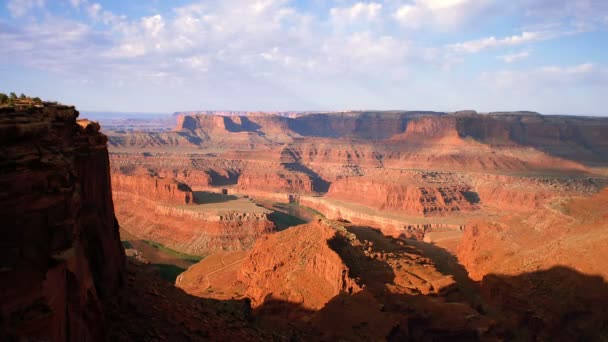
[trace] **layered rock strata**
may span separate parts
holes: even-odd
[[[0,152],[2,159],[0,166],[0,220],[3,224],[5,233],[0,242],[0,340],[26,339],[59,341],[72,340],[103,340],[106,333],[100,300],[113,296],[123,283],[124,251],[121,244],[111,196],[110,175],[106,136],[99,133],[99,125],[86,121],[77,122],[78,112],[72,107],[46,103],[44,105],[20,110],[0,108]]]

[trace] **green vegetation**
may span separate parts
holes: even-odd
[[[7,106],[11,107],[17,105],[28,106],[32,106],[38,104],[42,104],[42,100],[38,97],[31,98],[22,93],[18,97],[13,91],[9,95],[3,94],[5,93],[0,93],[0,106]]]
[[[299,225],[307,223],[306,221],[298,217],[278,211],[274,211],[273,213],[268,216],[268,217],[276,226],[278,230],[286,229],[290,227]]]
[[[204,257],[200,256],[191,255],[173,250],[157,242],[148,240],[143,240],[145,243],[151,246],[177,258],[185,260],[194,263],[201,261]]]
[[[173,283],[175,283],[176,278],[182,273],[186,270],[184,269],[174,265],[168,264],[152,264],[152,266],[156,267],[159,271],[162,278]]]
[[[224,195],[224,194],[205,191],[194,191],[193,194],[195,203],[200,204],[221,203],[236,200],[239,198],[233,195]]]
[[[125,241],[121,241],[124,248],[127,249],[133,249],[133,248],[132,244],[128,241],[124,240]]]

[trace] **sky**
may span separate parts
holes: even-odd
[[[330,0],[118,0],[0,0],[0,92],[17,92],[74,105],[81,110],[135,112],[169,112],[189,110],[386,110],[391,109],[452,111],[470,109],[481,111],[530,110],[548,114],[608,115],[608,0],[401,0],[369,1]]]

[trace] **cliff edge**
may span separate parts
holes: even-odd
[[[77,340],[105,340],[106,332],[101,301],[112,296],[124,285],[125,254],[121,244],[112,201],[108,152],[106,147],[107,137],[99,132],[99,124],[85,120],[77,121],[78,113],[74,108],[53,103],[44,103],[35,107],[0,107],[0,189],[0,220],[3,226],[3,236],[0,240],[0,341],[25,339],[58,341]]]

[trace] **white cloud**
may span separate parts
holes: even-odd
[[[0,22],[0,39],[3,45],[0,63],[24,65],[28,68],[57,71],[96,82],[96,87],[104,85],[103,80],[131,89],[146,88],[149,84],[176,85],[192,82],[178,94],[185,94],[196,89],[197,95],[209,91],[208,97],[224,98],[226,106],[247,96],[254,104],[297,100],[299,104],[314,101],[321,103],[356,105],[369,99],[388,106],[411,105],[410,99],[424,105],[424,89],[438,89],[442,83],[447,89],[463,82],[454,71],[470,54],[497,48],[498,53],[479,57],[491,59],[483,67],[492,68],[491,64],[514,63],[529,56],[532,43],[571,34],[581,27],[593,30],[577,21],[565,26],[560,17],[550,23],[540,13],[539,1],[544,1],[548,11],[551,6],[549,0],[515,0],[507,2],[495,0],[357,0],[313,1],[305,11],[289,0],[190,0],[191,4],[149,16],[125,18],[108,11],[100,0],[63,0],[64,6],[47,5],[44,11],[34,11],[27,21],[15,19]],[[483,79],[492,84],[516,85],[520,82],[533,82],[535,77],[549,84],[562,77],[582,83],[601,80],[605,70],[595,65],[582,64],[574,67],[547,67],[524,71],[504,70],[485,74]],[[488,15],[497,15],[499,6],[510,14],[521,11],[521,34],[505,37],[493,36],[492,23],[482,20]],[[460,26],[473,22],[489,32],[486,38],[444,45],[445,37],[458,37]],[[430,31],[450,29],[450,34],[438,36],[436,32],[410,33],[411,26]],[[63,10],[79,19],[80,23],[62,18]],[[38,7],[39,0],[30,0],[31,9]],[[537,12],[529,13],[532,2]]]
[[[164,20],[160,14],[156,15],[142,18],[141,22],[146,34],[152,37],[157,37],[163,30],[165,26]]]
[[[39,69],[65,72],[78,74],[85,70],[84,65],[90,65],[91,61],[96,60],[103,50],[110,48],[110,43],[105,35],[93,31],[86,25],[73,21],[55,19],[31,24],[24,27],[4,31],[0,29],[0,41],[2,41],[3,51],[0,57],[0,62],[16,61],[25,66]]]
[[[7,8],[13,17],[20,17],[26,14],[37,7],[41,8],[45,6],[45,0],[9,0],[7,4]]]
[[[328,40],[322,47],[323,56],[325,57],[326,66],[331,69],[335,69],[339,73],[345,71],[355,73],[365,73],[371,70],[375,71],[381,68],[385,70],[393,69],[394,71],[407,65],[408,52],[410,47],[408,41],[402,41],[390,36],[377,36],[368,31],[363,32],[356,32],[346,37],[338,37]]]
[[[529,51],[524,51],[517,53],[513,53],[505,55],[499,56],[499,59],[506,63],[513,63],[527,58],[531,55]]]
[[[536,41],[549,39],[555,36],[554,34],[546,32],[524,32],[520,35],[516,35],[499,39],[493,36],[486,38],[458,43],[447,45],[448,49],[458,53],[477,53],[483,50],[490,48],[502,47],[519,45]]]
[[[480,74],[482,82],[501,88],[518,87],[544,87],[567,86],[574,86],[582,84],[589,85],[597,85],[608,86],[608,69],[592,63],[586,63],[582,64],[569,66],[544,66],[529,70],[520,71],[514,70],[503,70],[495,72],[488,72]]]
[[[397,8],[392,16],[403,26],[413,28],[419,28],[423,26],[434,28],[441,28],[443,29],[455,27],[480,14],[494,2],[493,0],[416,0],[412,3],[403,5]]]
[[[102,10],[102,6],[98,3],[93,3],[87,7],[87,12],[89,15],[90,16],[95,19],[98,19],[100,15]]]
[[[335,7],[330,9],[330,14],[333,20],[337,22],[349,22],[359,20],[373,20],[379,17],[382,9],[382,4],[373,2],[369,3],[358,2],[352,6],[343,8]]]

